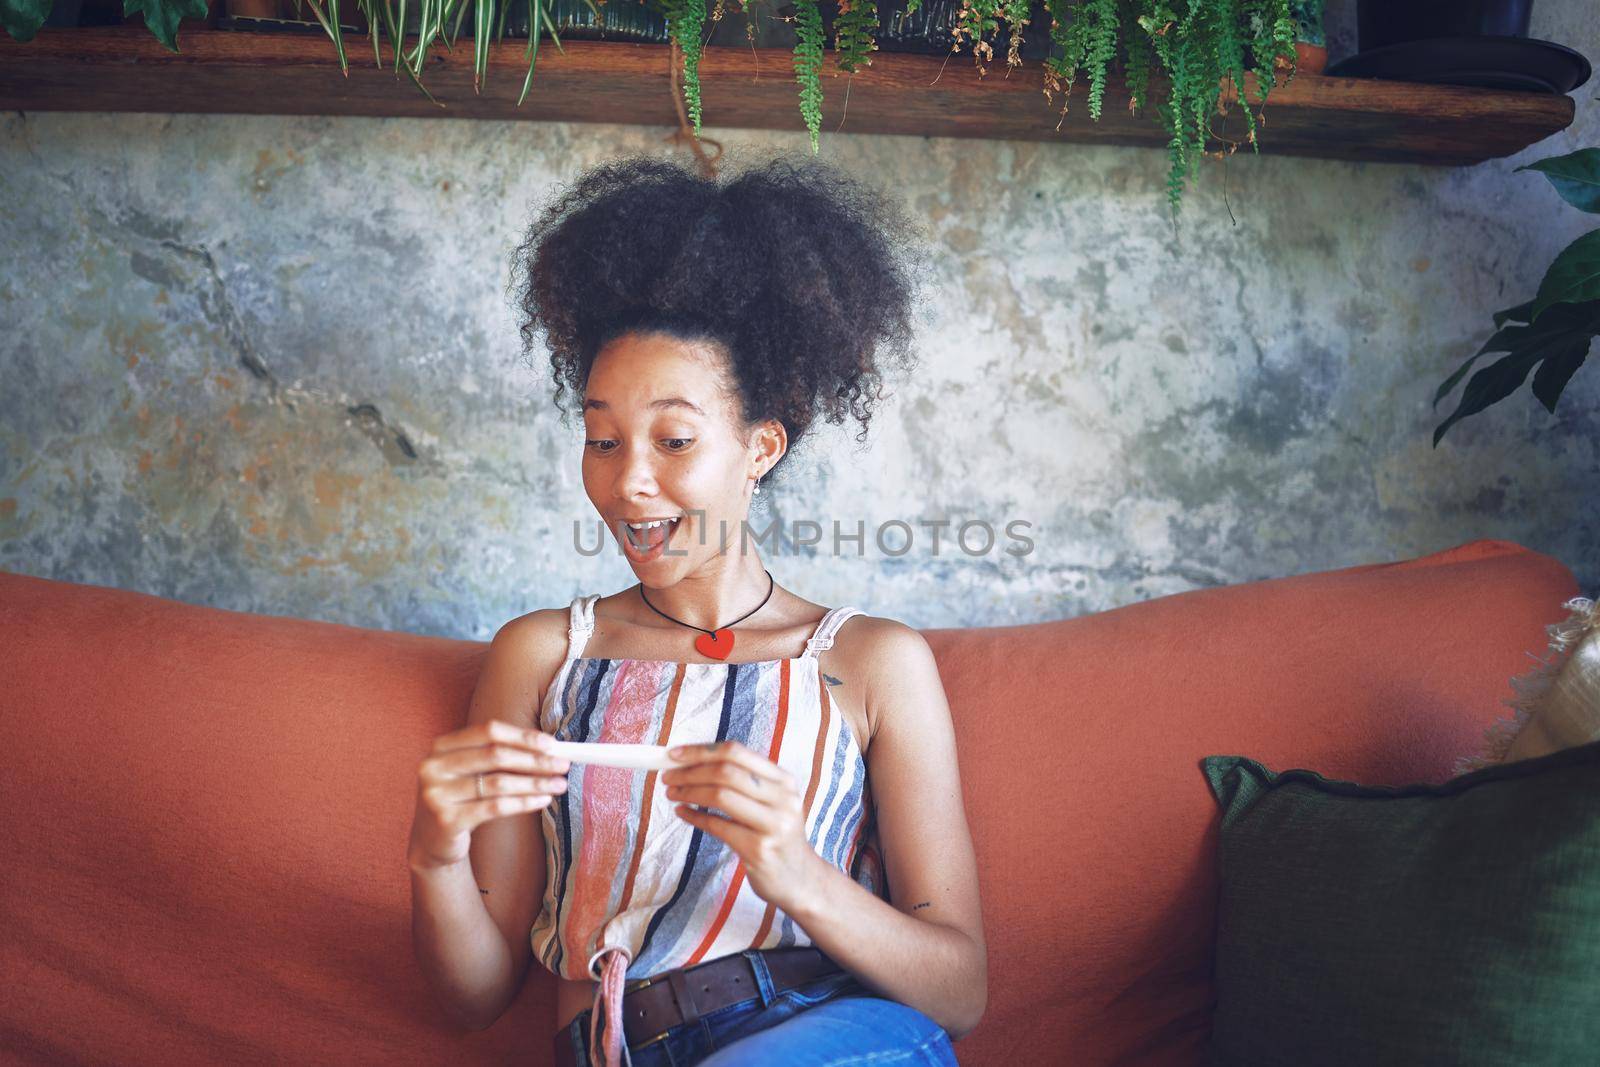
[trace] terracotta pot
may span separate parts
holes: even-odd
[[[280,0],[224,0],[227,13],[230,17],[280,18],[281,6]]]
[[[1327,63],[1327,49],[1325,45],[1316,45],[1303,41],[1295,41],[1297,73],[1320,74],[1325,71]]]

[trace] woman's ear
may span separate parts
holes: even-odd
[[[752,476],[763,476],[773,468],[787,450],[787,437],[782,423],[775,419],[766,419],[756,426],[752,440]]]

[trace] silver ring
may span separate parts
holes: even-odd
[[[476,783],[477,795],[479,799],[484,799],[485,796],[483,788],[483,773],[480,772],[475,775]]]

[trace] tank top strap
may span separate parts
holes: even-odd
[[[594,606],[601,594],[579,595],[571,602],[568,635],[568,647],[566,659],[570,661],[580,656],[595,626]]]
[[[865,613],[860,609],[852,606],[842,606],[831,609],[819,622],[807,644],[801,658],[813,657],[816,653],[831,648],[834,636],[845,621],[854,615]]]

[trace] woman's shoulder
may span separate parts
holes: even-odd
[[[491,642],[489,655],[499,668],[513,672],[527,679],[537,689],[535,707],[542,707],[551,685],[566,660],[569,646],[570,605],[536,609],[509,620],[500,627]]]
[[[899,662],[905,657],[919,655],[928,645],[919,630],[895,618],[868,614],[859,608],[839,625],[835,633],[833,647],[859,654],[879,664]]]
[[[896,695],[915,685],[938,681],[937,668],[930,648],[922,634],[915,628],[897,619],[861,613],[852,615],[839,626],[828,654],[838,677],[851,680],[864,714],[869,735],[876,737],[883,716],[896,702]]]
[[[551,674],[565,657],[571,620],[570,604],[536,609],[511,619],[502,624],[492,639],[491,649],[504,649],[505,653],[537,667],[551,667]]]

